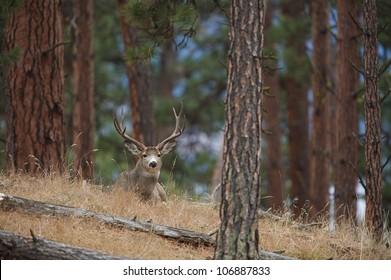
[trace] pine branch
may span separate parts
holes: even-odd
[[[378,29],[377,35],[379,36],[380,33],[384,31],[389,24],[391,22],[386,22],[384,25],[379,28]]]
[[[383,164],[381,168],[381,172],[383,172],[384,169],[390,161],[391,160],[391,156],[389,156],[384,164]]]
[[[349,62],[353,68],[357,71],[362,75],[365,76],[364,72],[357,66],[349,59]]]
[[[352,15],[350,11],[348,11],[348,13],[351,19],[356,26],[361,32],[362,33],[364,34],[364,30],[361,26],[359,22],[357,22],[353,15]]]
[[[360,136],[353,132],[352,134],[353,136],[356,140],[360,147],[364,147],[364,144],[361,142],[360,137]]]
[[[348,161],[348,164],[352,167],[356,174],[358,178],[360,183],[364,189],[365,191],[366,193],[367,191],[366,185],[362,177],[359,173],[355,166],[353,165],[351,161]]]
[[[62,45],[64,45],[70,43],[70,41],[61,41],[63,42],[59,42],[55,44],[46,50],[44,51],[42,51],[42,55],[45,55],[50,52],[54,50],[58,47]]]
[[[391,59],[389,59],[385,61],[382,65],[379,70],[379,74],[378,75],[379,77],[384,74],[384,73],[388,68],[391,64]]]
[[[229,14],[223,6],[222,8],[221,2],[220,4],[219,0],[213,0],[214,4],[215,2],[216,7],[220,9],[224,14],[227,19],[231,18],[229,16]]]
[[[391,89],[390,88],[380,100],[380,104],[382,104],[389,95],[391,93]]]

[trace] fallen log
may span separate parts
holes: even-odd
[[[138,231],[151,232],[157,235],[167,238],[175,239],[179,241],[195,245],[199,245],[214,246],[214,239],[205,234],[200,234],[192,231],[156,224],[150,222],[137,220],[124,217],[117,217],[85,209],[37,201],[27,199],[4,194],[0,194],[0,208],[4,211],[22,210],[22,211],[34,214],[42,215],[65,216],[81,218],[94,218],[108,225],[118,227],[125,228]]]
[[[14,233],[2,230],[0,230],[0,259],[23,260],[99,260],[115,260],[126,259],[128,258],[116,256],[101,252],[57,242],[50,240],[38,238],[31,232],[31,237],[28,237]]]
[[[85,209],[37,201],[13,196],[0,193],[0,209],[3,211],[12,211],[19,210],[30,213],[40,215],[64,216],[82,218],[93,218],[108,225],[138,231],[147,232],[151,232],[159,236],[172,239],[194,245],[215,246],[215,239],[206,234],[202,234],[187,230],[152,223],[147,221],[143,221],[122,217],[117,217]],[[291,260],[295,258],[288,257],[278,254],[262,250],[259,250],[259,252],[261,259],[274,260]]]

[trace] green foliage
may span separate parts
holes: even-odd
[[[148,1],[136,0],[130,0],[126,6],[123,12],[137,28],[141,31],[140,38],[142,42],[142,46],[127,51],[126,58],[128,62],[133,62],[137,60],[141,60],[150,59],[155,52],[155,48],[161,46],[166,41],[174,41],[177,47],[181,47],[185,46],[188,39],[193,36],[195,32],[194,27],[196,20],[198,16],[193,1],[188,1],[152,0]],[[179,43],[175,40],[181,36]]]
[[[145,44],[146,45],[131,47],[133,48],[128,48],[125,53],[125,60],[131,63],[135,62],[139,60],[151,60],[155,53],[155,49],[150,47],[149,45]]]

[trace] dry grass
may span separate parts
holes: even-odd
[[[151,220],[155,223],[182,228],[201,233],[206,233],[217,227],[219,223],[218,209],[211,204],[194,203],[185,199],[171,196],[167,205],[152,205],[140,202],[133,194],[120,191],[110,191],[100,186],[86,185],[79,181],[73,181],[67,176],[32,177],[19,175],[7,176],[0,174],[0,192],[16,196],[42,201],[83,208],[118,216],[135,217],[141,220]],[[28,235],[31,229],[37,236],[75,245],[103,251],[109,253],[133,258],[150,259],[205,259],[213,257],[213,248],[192,246],[165,239],[150,233],[134,232],[127,230],[107,226],[92,220],[83,220],[75,218],[61,218],[49,216],[39,216],[18,212],[0,212],[0,228]],[[288,223],[274,221],[264,217],[260,222],[260,245],[264,250],[281,252],[285,255],[305,259],[391,259],[391,249],[387,249],[384,244],[375,244],[365,231],[348,223],[340,223],[332,233],[328,231],[326,224],[320,227],[296,228]]]

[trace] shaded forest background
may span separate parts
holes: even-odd
[[[153,132],[150,136],[144,135],[146,144],[155,144],[166,136],[173,123],[171,106],[178,107],[181,100],[184,104],[187,123],[185,133],[179,140],[176,154],[166,158],[161,179],[172,192],[178,192],[200,197],[210,194],[219,182],[221,165],[222,131],[224,127],[224,103],[226,91],[226,66],[228,42],[227,10],[229,1],[194,1],[193,9],[177,12],[178,21],[187,19],[185,32],[179,28],[171,31],[174,40],[146,37],[137,19],[131,9],[124,12],[125,1],[88,1],[94,6],[86,7],[84,11],[92,15],[93,37],[93,53],[91,57],[94,81],[92,87],[94,111],[88,114],[94,117],[92,127],[94,146],[83,154],[93,155],[92,161],[87,169],[93,167],[92,178],[97,184],[110,185],[121,171],[133,166],[133,159],[123,151],[122,142],[112,124],[114,111],[118,107],[126,116],[126,126],[137,135],[137,129]],[[329,185],[334,185],[335,173],[340,170],[333,167],[333,140],[340,126],[335,113],[339,100],[331,98],[326,117],[329,121],[326,127],[319,125],[329,146],[322,154],[329,167],[323,168],[324,176],[310,178],[315,172],[311,163],[316,144],[312,141],[317,105],[311,75],[318,69],[313,60],[317,46],[314,41],[311,29],[314,23],[312,1],[282,1],[267,1],[266,30],[264,61],[266,65],[264,123],[265,138],[263,152],[262,182],[265,207],[281,207],[286,197],[291,202],[297,200],[299,209],[305,206],[313,190],[322,179],[326,177]],[[358,26],[361,22],[359,1],[345,1],[351,3],[345,20],[351,25],[346,36],[352,37],[357,44],[350,48],[351,53],[357,52],[359,56],[343,69],[338,63],[338,56],[342,54],[337,47],[338,35],[338,4],[344,1],[331,1],[328,7],[328,20],[323,32],[329,36],[330,52],[328,73],[329,77],[323,84],[328,96],[337,96],[341,88],[340,82],[351,80],[349,74],[354,73],[356,82],[353,86],[354,96],[342,111],[357,107],[357,114],[353,121],[357,126],[357,132],[352,129],[350,147],[357,151],[357,159],[352,160],[348,179],[359,189],[359,176],[364,177],[364,153],[363,78],[359,72],[363,65],[361,40]],[[73,170],[77,166],[75,155],[80,144],[75,145],[82,128],[76,131],[73,124],[78,112],[85,112],[88,98],[80,105],[75,105],[76,77],[83,83],[92,74],[84,72],[75,76],[74,65],[77,55],[77,27],[81,24],[76,15],[75,1],[63,1],[63,27],[65,60],[64,69],[65,81],[66,167]],[[382,73],[380,80],[380,95],[382,99],[382,135],[383,191],[384,207],[391,210],[391,166],[387,164],[391,154],[391,114],[390,109],[391,71],[386,67],[390,64],[391,30],[388,24],[391,6],[386,0],[378,2],[379,28],[379,57]],[[5,97],[2,93],[0,101],[0,132],[1,146],[0,169],[4,171],[6,164],[5,146],[6,132]],[[129,88],[140,89],[139,96],[150,97],[153,106],[147,111],[134,112],[130,105],[133,97],[129,92]],[[154,46],[153,53],[142,45],[132,51],[127,50],[144,41]],[[150,61],[146,62],[138,59],[142,55],[150,56]],[[130,120],[138,119],[140,128]],[[140,123],[149,119],[150,123]]]

